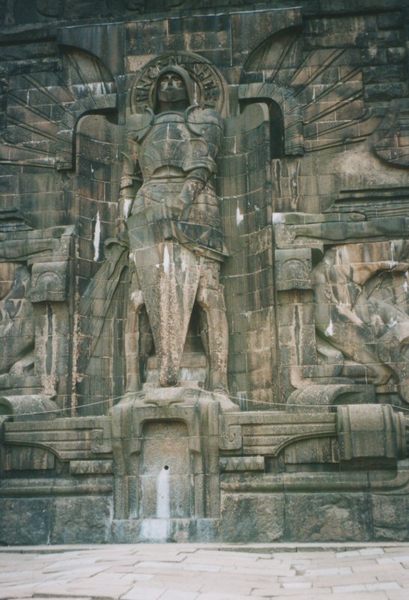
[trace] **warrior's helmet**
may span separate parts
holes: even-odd
[[[195,102],[194,83],[188,72],[182,67],[176,65],[172,65],[166,67],[160,71],[152,89],[152,105],[155,113],[159,112],[159,93],[163,98],[164,93],[160,87],[161,82],[166,76],[177,75],[182,80],[183,84],[179,91],[179,96],[177,100],[186,100],[186,108],[194,104]],[[171,89],[169,93],[169,99],[177,97],[177,91],[175,94],[175,90]]]

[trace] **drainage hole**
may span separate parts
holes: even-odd
[[[164,470],[169,470],[169,466],[167,465],[165,465],[164,468]]]

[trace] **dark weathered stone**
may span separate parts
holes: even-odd
[[[230,542],[271,542],[283,539],[284,533],[283,529],[285,505],[284,497],[280,494],[238,494],[223,494],[221,509],[221,529],[220,534],[222,538]]]
[[[290,539],[300,541],[322,542],[329,541],[349,541],[359,539],[363,541],[370,539],[371,535],[371,523],[367,498],[365,494],[338,493],[332,494],[320,493],[316,494],[286,494],[286,536]]]
[[[22,545],[45,544],[49,542],[49,535],[51,528],[51,524],[54,500],[51,498],[6,498],[0,498],[0,543],[3,545]]]
[[[288,0],[252,4],[243,0],[180,1],[8,0],[0,17],[0,136],[0,544],[162,541],[336,541],[409,538],[406,519],[409,379],[409,244],[407,2],[400,0],[364,0],[300,1],[296,9]]]
[[[96,497],[83,495],[80,497],[74,497],[58,498],[54,499],[52,532],[50,542],[54,544],[88,543],[91,538],[95,543],[105,543],[110,541],[110,520],[112,513],[112,499],[105,497]]]
[[[372,502],[372,508],[374,532],[374,538],[378,540],[392,540],[407,541],[409,537],[408,524],[406,514],[407,498],[405,494],[400,495],[374,495]]]

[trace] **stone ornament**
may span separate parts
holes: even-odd
[[[130,107],[131,113],[141,113],[147,108],[154,109],[156,102],[155,96],[157,79],[161,72],[168,67],[179,67],[184,69],[189,76],[192,103],[204,108],[210,108],[222,114],[225,108],[226,101],[224,87],[221,77],[211,63],[199,55],[183,52],[162,55],[152,60],[142,68],[131,88],[130,95]]]

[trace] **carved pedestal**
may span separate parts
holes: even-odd
[[[120,541],[160,540],[164,541],[175,540],[212,539],[216,533],[217,521],[220,515],[219,472],[219,412],[225,410],[230,410],[235,407],[226,396],[193,388],[157,388],[125,397],[112,411],[112,442],[114,461],[114,506],[113,539]]]

